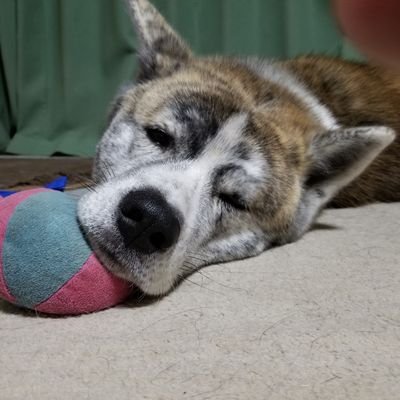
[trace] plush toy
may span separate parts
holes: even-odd
[[[123,301],[132,292],[132,285],[113,275],[104,268],[91,250],[82,233],[77,220],[75,200],[67,194],[47,189],[36,189],[17,193],[0,200],[0,297],[14,304],[41,312],[53,314],[79,314],[92,312],[113,306]]]

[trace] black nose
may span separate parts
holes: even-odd
[[[160,251],[164,251],[170,248],[177,242],[180,232],[180,222],[178,217],[178,213],[166,200],[160,192],[154,189],[144,189],[136,191],[131,191],[120,201],[117,219],[117,224],[124,241],[125,245],[142,253],[151,254]]]

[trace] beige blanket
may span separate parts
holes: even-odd
[[[24,313],[0,301],[0,399],[78,400],[83,399],[235,400],[322,399],[399,400],[400,393],[400,204],[370,206],[365,208],[327,211],[319,220],[320,225],[297,243],[272,250],[257,258],[229,264],[209,267],[192,276],[168,297],[154,302],[134,300],[129,304],[99,313],[73,318],[46,318]]]

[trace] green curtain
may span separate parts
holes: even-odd
[[[107,107],[118,87],[133,78],[135,69],[135,37],[123,0],[0,0],[0,152],[29,155],[50,155],[57,153],[76,155],[91,155],[104,128]],[[318,52],[355,58],[356,54],[342,39],[331,16],[328,0],[153,0],[153,2],[199,54],[250,54],[271,57],[290,57],[302,53]]]

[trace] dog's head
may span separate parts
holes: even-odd
[[[324,121],[320,121],[285,87],[262,76],[261,69],[273,66],[225,58],[195,58],[185,44],[147,0],[129,0],[141,44],[140,53],[140,74],[137,84],[125,88],[116,100],[112,110],[109,126],[98,148],[93,177],[99,182],[95,190],[84,197],[79,204],[79,218],[94,248],[110,270],[134,283],[148,294],[163,294],[170,290],[180,277],[203,265],[256,255],[273,245],[295,240],[307,230],[320,209],[341,188],[357,176],[390,140],[386,130],[328,132]]]

